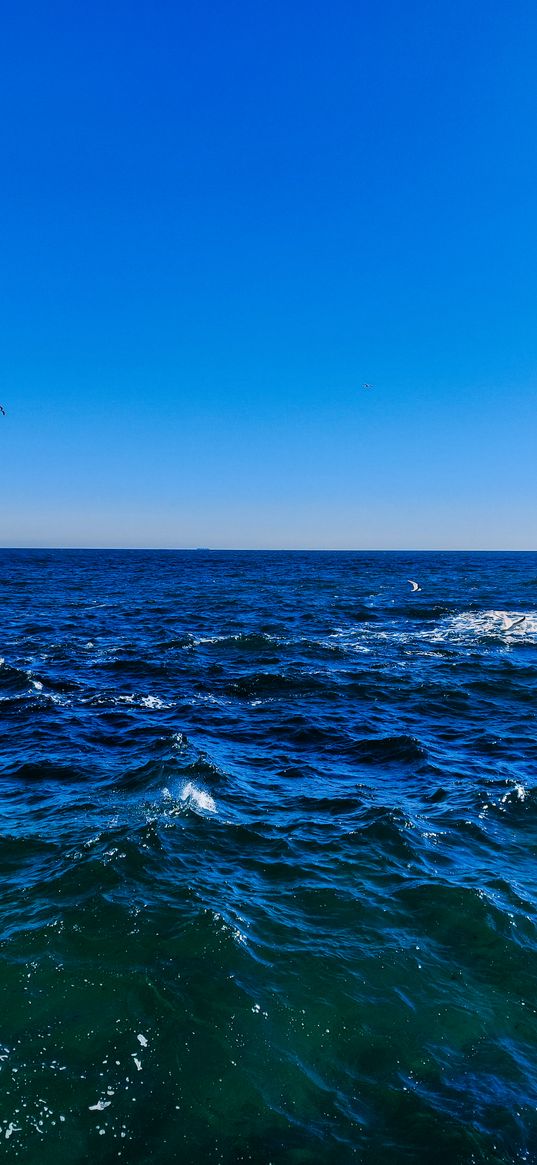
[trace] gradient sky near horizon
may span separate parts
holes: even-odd
[[[0,402],[1,545],[412,548],[534,548],[537,544],[535,401],[537,381],[537,81],[537,8],[528,0],[512,3],[336,0],[206,3],[97,0],[90,5],[33,1],[4,10],[0,78],[2,109]]]

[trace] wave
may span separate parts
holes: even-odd
[[[79,784],[88,778],[88,774],[80,767],[67,764],[44,760],[36,761],[26,761],[19,765],[14,759],[11,764],[6,764],[3,769],[4,776],[8,776],[13,784],[36,783],[45,783]],[[91,775],[94,780],[95,775],[92,771]]]
[[[348,744],[344,750],[345,754],[359,759],[361,763],[374,764],[395,764],[399,763],[410,764],[420,763],[426,760],[428,755],[426,747],[414,736],[406,734],[372,737],[363,737],[355,740]]]
[[[194,637],[191,643],[195,646],[217,646],[221,648],[228,648],[246,653],[273,652],[276,647],[282,645],[282,641],[277,636],[264,632],[252,631],[223,634],[217,634]]]
[[[332,1165],[351,1159],[430,1161],[435,1154],[460,1163],[535,1159],[537,916],[534,863],[537,816],[535,701],[537,689],[536,556],[407,556],[107,553],[9,555],[9,569],[32,582],[25,593],[4,575],[1,692],[3,718],[0,823],[0,875],[4,889],[0,935],[5,1000],[2,1018],[0,1135],[19,1159],[154,1159],[161,1161],[307,1160]],[[406,577],[423,579],[422,593],[408,595]]]
[[[323,680],[318,678],[319,673],[316,675],[302,671],[294,672],[290,671],[284,672],[255,672],[242,676],[228,685],[227,691],[231,694],[251,698],[259,694],[283,694],[311,692],[321,690],[326,686]]]
[[[189,781],[183,787],[180,793],[180,798],[182,802],[197,813],[206,814],[217,814],[217,806],[215,801],[211,794],[206,790]]]
[[[27,690],[31,683],[28,671],[26,669],[10,665],[3,657],[0,661],[0,691],[9,695]]]
[[[131,693],[117,695],[114,691],[106,690],[82,697],[82,703],[94,708],[113,709],[142,709],[153,711],[171,710],[175,707],[174,702],[153,694]]]
[[[425,634],[433,641],[456,641],[487,640],[514,645],[522,643],[537,644],[537,613],[533,611],[508,610],[469,610],[450,616]],[[516,621],[524,618],[523,622],[517,624]]]

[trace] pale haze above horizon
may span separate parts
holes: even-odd
[[[52,0],[5,13],[1,78],[4,175],[0,199],[3,228],[0,453],[2,546],[355,549],[533,549],[537,547],[535,404],[537,381],[537,222],[533,205],[537,173],[537,85],[534,62],[537,10],[532,3],[451,5],[344,2],[314,6],[294,0],[266,5],[97,3],[86,9]]]

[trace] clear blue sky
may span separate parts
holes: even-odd
[[[0,402],[1,545],[316,547],[536,547],[537,541],[535,397],[537,382],[537,9],[534,2],[357,0],[204,3],[31,0],[4,10],[0,68],[2,110]]]

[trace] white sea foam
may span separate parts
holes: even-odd
[[[153,709],[159,709],[172,706],[170,704],[158,697],[151,695],[140,698],[140,704],[145,707]]]
[[[251,634],[253,634],[268,643],[280,643],[281,641],[277,636],[264,632],[260,633],[253,631],[244,631],[235,633],[207,636],[200,636],[192,640],[192,646],[211,644],[226,642],[230,643],[242,641]]]
[[[170,708],[174,705],[154,695],[140,696],[132,694],[125,696],[119,696],[114,702],[118,704],[125,704],[143,707],[153,710]]]
[[[175,749],[181,749],[188,743],[186,735],[183,732],[179,731],[174,733],[172,737],[172,747]]]
[[[367,653],[371,650],[361,641],[368,634],[368,627],[361,623],[359,628],[337,628],[327,636],[317,641],[318,645],[329,650],[351,650],[357,652]]]
[[[417,629],[414,624],[410,628],[380,627],[376,624],[362,624],[358,627],[336,627],[332,633],[317,642],[320,646],[352,652],[367,653],[380,641],[418,648],[423,652],[425,642],[434,645],[452,642],[462,644],[488,639],[494,639],[511,647],[521,643],[537,645],[537,611],[496,610],[491,609],[480,611],[464,611],[456,615],[444,617],[433,623],[425,623]]]
[[[231,700],[223,697],[217,697],[210,694],[203,695],[199,694],[195,694],[188,702],[191,704],[211,704],[223,706],[225,705],[229,705],[233,702]]]
[[[493,638],[511,645],[522,642],[529,643],[537,643],[537,615],[535,611],[528,612],[518,611],[486,610],[482,611],[468,611],[440,620],[434,628],[424,627],[420,632],[420,639],[428,639],[433,643],[453,641],[462,642],[473,639]]]
[[[217,635],[213,636],[202,636],[192,639],[192,645],[195,646],[206,644],[212,644],[224,641],[233,637],[225,635]]]
[[[212,814],[217,812],[217,808],[216,803],[211,795],[191,782],[188,782],[184,787],[180,795],[183,802],[187,804],[196,811],[210,813]]]
[[[501,803],[505,803],[514,793],[519,801],[525,801],[528,795],[528,791],[522,783],[516,783],[513,787],[508,790],[501,799]]]
[[[165,815],[173,817],[183,812],[185,807],[201,813],[217,813],[217,808],[215,800],[206,790],[189,780],[183,787],[164,787],[161,792],[162,800],[166,803]]]

